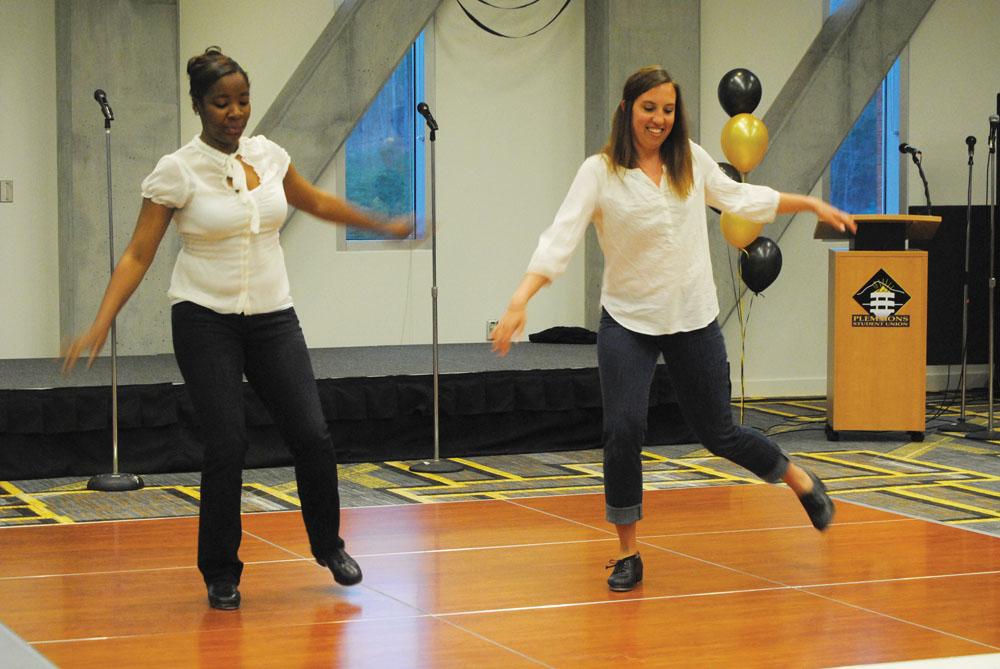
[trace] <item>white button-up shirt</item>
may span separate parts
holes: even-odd
[[[220,313],[256,314],[277,311],[292,306],[288,279],[279,238],[279,230],[287,215],[287,203],[282,183],[290,162],[285,150],[263,136],[241,137],[237,153],[226,154],[208,145],[198,137],[176,151],[161,158],[153,172],[141,184],[142,197],[175,209],[173,218],[182,241],[182,248],[177,257],[168,294],[171,302],[190,301]],[[252,190],[247,189],[246,174],[237,156],[254,169],[261,183]]]
[[[526,271],[553,279],[563,273],[588,224],[593,221],[605,259],[601,303],[611,316],[624,327],[643,334],[657,335],[696,330],[709,324],[718,316],[719,308],[713,276],[707,228],[706,203],[756,222],[771,222],[775,217],[780,194],[769,187],[737,183],[728,177],[705,150],[692,142],[694,186],[687,198],[682,200],[671,189],[665,172],[657,185],[640,169],[614,170],[601,153],[585,159],[550,227],[543,232]]]

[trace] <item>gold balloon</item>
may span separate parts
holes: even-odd
[[[724,237],[730,244],[737,248],[744,248],[756,239],[760,234],[763,227],[763,223],[756,223],[749,220],[727,212],[722,212],[720,220],[721,231]]]
[[[721,145],[728,162],[738,169],[741,173],[746,174],[756,167],[763,160],[768,148],[768,132],[764,123],[751,114],[744,113],[731,117],[723,128],[721,136]]]

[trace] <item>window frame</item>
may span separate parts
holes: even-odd
[[[415,113],[414,131],[416,142],[424,146],[423,171],[415,176],[415,188],[423,187],[423,211],[414,211],[417,218],[415,226],[418,236],[401,239],[356,240],[348,238],[348,226],[337,226],[337,251],[382,251],[421,250],[431,248],[427,225],[431,212],[431,154],[428,134],[423,118]],[[413,102],[415,108],[418,101],[424,101],[434,109],[434,41],[433,18],[422,29],[423,48],[418,50],[416,67],[418,84],[423,84],[423,98]],[[337,176],[336,194],[346,200],[347,180],[346,159],[347,139],[333,158]]]
[[[882,172],[881,177],[882,200],[878,207],[881,211],[869,212],[848,212],[854,214],[869,214],[876,213],[897,214],[905,210],[908,202],[906,156],[899,153],[898,145],[907,134],[909,45],[903,48],[896,61],[866,105],[878,95],[882,96],[883,116],[880,120],[884,132],[881,149]],[[823,199],[832,203],[835,198],[832,185],[832,163],[843,146],[839,146],[831,158],[822,180]],[[831,13],[831,0],[823,0],[824,20],[828,19]],[[888,114],[896,113],[896,119],[889,119]]]

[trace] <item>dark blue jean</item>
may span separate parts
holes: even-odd
[[[318,390],[305,341],[294,308],[260,315],[222,314],[189,302],[181,302],[172,307],[173,342],[176,359],[199,419],[204,452],[201,486],[198,565],[206,582],[239,581],[244,566],[237,556],[241,538],[242,471],[248,444],[243,393],[244,375],[267,409],[292,454],[302,513],[314,557],[326,558],[344,543],[339,536],[339,494],[335,451],[321,407]]]
[[[729,366],[722,334],[716,321],[698,330],[658,336],[640,334],[625,328],[603,310],[598,335],[598,361],[603,403],[604,478],[607,521],[621,525],[642,519],[642,485],[641,450],[645,437],[651,382],[661,353],[666,361],[670,381],[685,420],[702,444],[711,452],[746,468],[765,481],[774,482],[781,480],[788,466],[788,458],[775,443],[760,433],[733,423]]]

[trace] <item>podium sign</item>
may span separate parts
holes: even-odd
[[[925,427],[926,368],[927,253],[923,251],[851,251],[834,249],[829,252],[828,349],[827,373],[828,437],[837,440],[839,431],[910,431],[915,440],[922,440]]]

